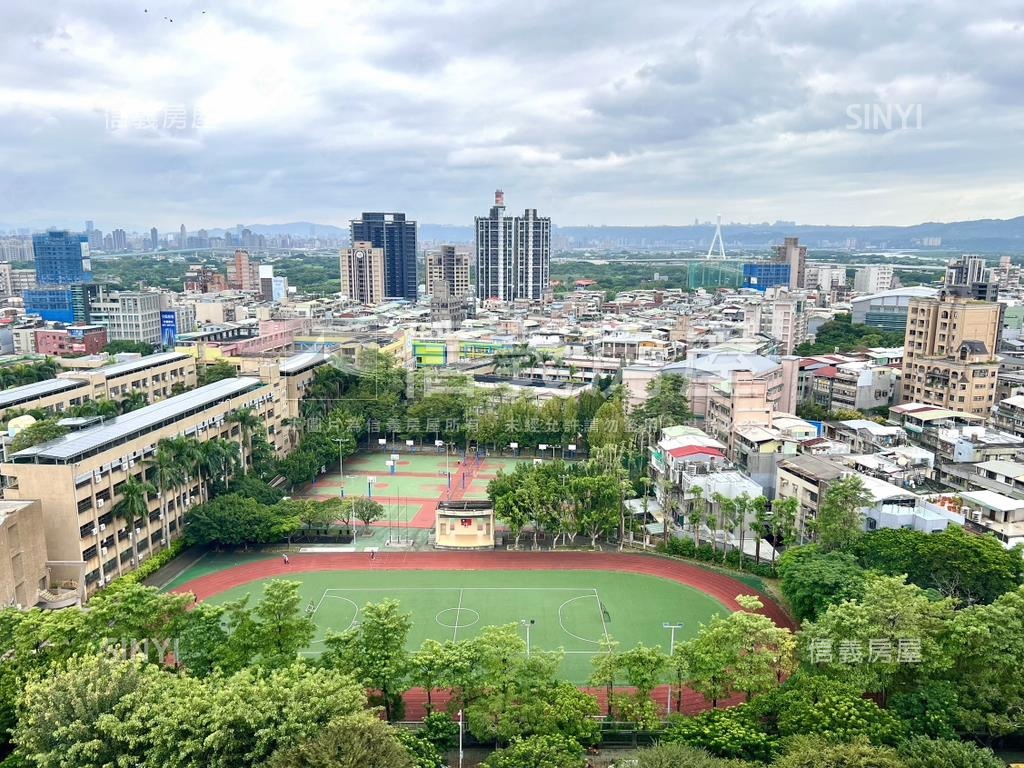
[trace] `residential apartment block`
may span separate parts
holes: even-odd
[[[949,408],[983,416],[988,414],[994,404],[999,366],[996,354],[1000,332],[1000,305],[957,297],[944,292],[935,298],[914,298],[909,305],[905,344],[902,386],[902,399],[906,402],[915,402]]]
[[[369,241],[355,241],[350,248],[341,249],[340,255],[341,292],[343,296],[359,304],[372,305],[382,303],[385,298],[385,256],[383,248],[374,247]]]

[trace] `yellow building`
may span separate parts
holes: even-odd
[[[46,549],[39,501],[0,501],[0,606],[33,607],[39,600],[41,595],[49,586]]]
[[[90,593],[109,580],[136,567],[133,540],[141,561],[166,545],[160,500],[154,496],[149,503],[150,512],[143,525],[132,532],[114,510],[121,498],[121,490],[128,477],[143,479],[147,472],[145,461],[153,456],[161,439],[185,436],[204,441],[219,437],[242,442],[240,427],[227,419],[235,411],[250,407],[266,427],[270,444],[279,455],[285,448],[281,427],[284,387],[267,384],[252,376],[223,380],[165,400],[9,456],[0,467],[6,500],[40,500],[48,557],[52,561],[83,562],[85,586]],[[186,486],[166,491],[167,529],[171,540],[180,536],[182,517],[199,496],[198,478],[192,478]]]
[[[491,549],[495,546],[494,513],[490,501],[447,501],[439,504],[436,515],[435,528],[435,547],[442,549]]]
[[[905,340],[902,385],[902,402],[932,405],[984,416],[988,414],[994,403],[999,365],[996,353],[1000,332],[1000,305],[941,293],[937,298],[915,298],[910,301]]]
[[[385,297],[385,262],[383,248],[374,248],[371,242],[355,241],[350,248],[341,249],[340,255],[341,294],[351,300],[364,305],[372,305],[382,302]]]
[[[97,368],[62,372],[53,379],[8,389],[0,394],[0,417],[10,410],[43,410],[60,413],[91,400],[104,399],[120,401],[133,392],[142,392],[151,403],[162,400],[181,390],[192,389],[196,384],[196,361],[187,355],[178,353],[160,353]]]

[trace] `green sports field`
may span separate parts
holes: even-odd
[[[519,462],[534,460],[508,457],[487,456],[478,460],[475,456],[465,462],[456,454],[447,456],[430,448],[418,447],[415,451],[402,450],[394,467],[388,466],[392,451],[364,452],[345,459],[343,479],[335,467],[292,494],[297,498],[324,500],[340,497],[372,497],[386,508],[386,520],[408,523],[421,528],[433,528],[435,510],[438,503],[447,500],[481,500],[487,498],[487,484],[502,470],[510,473]]]
[[[600,639],[606,632],[628,649],[639,642],[668,649],[670,634],[663,623],[684,624],[676,633],[676,642],[694,635],[700,623],[728,610],[716,600],[688,586],[658,577],[600,571],[401,571],[383,570],[298,572],[288,577],[301,582],[301,598],[312,610],[318,633],[307,654],[315,655],[322,649],[324,638],[329,630],[343,631],[359,620],[360,609],[367,603],[396,598],[413,620],[408,647],[417,648],[427,637],[442,641],[470,639],[486,626],[532,621],[529,644],[535,650],[564,650],[563,677],[575,682],[585,682]],[[255,601],[262,595],[263,583],[258,581],[225,591],[208,600],[219,604],[250,594]]]

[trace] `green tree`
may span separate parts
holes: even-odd
[[[863,599],[859,601],[848,600],[828,607],[814,622],[806,623],[801,634],[802,645],[811,663],[823,673],[851,683],[860,690],[879,694],[883,703],[890,692],[902,692],[915,687],[921,680],[946,673],[953,661],[945,646],[953,622],[953,605],[950,599],[934,600],[917,586],[906,583],[904,578],[867,574]]]
[[[121,500],[113,507],[113,514],[126,522],[132,544],[132,551],[135,564],[139,563],[138,536],[136,532],[136,521],[145,520],[148,528],[149,504],[149,496],[157,492],[153,485],[136,477],[128,477],[121,488]]]
[[[774,722],[779,737],[783,739],[803,735],[819,736],[831,742],[853,742],[864,739],[875,745],[896,745],[908,736],[906,724],[895,714],[878,706],[874,701],[864,698],[857,688],[845,683],[820,676],[799,674],[792,678],[777,692],[757,702],[758,709],[769,721]]]
[[[139,660],[115,661],[102,655],[74,657],[64,665],[27,683],[19,703],[20,716],[13,736],[19,751],[40,768],[101,768],[121,764],[133,754],[133,748],[116,726],[116,721],[127,714],[133,696],[162,676],[158,669]]]
[[[325,642],[326,650],[322,660],[329,667],[349,671],[368,688],[380,693],[388,721],[393,720],[410,671],[410,661],[406,646],[406,640],[412,624],[409,614],[401,613],[399,603],[393,599],[376,604],[369,603],[363,608],[358,626],[341,633],[330,633]]]
[[[155,351],[153,345],[148,343],[128,340],[116,340],[108,343],[103,352],[109,355],[128,353],[139,354],[144,356],[152,354]]]
[[[1024,645],[1024,586],[1005,594],[989,605],[978,605],[956,612],[948,649],[956,674],[954,681],[958,702],[955,708],[958,729],[987,740],[1021,732],[1022,720],[1020,713],[1024,711],[1024,677],[1020,673],[1020,650]]]
[[[152,481],[159,503],[161,522],[165,530],[169,530],[168,499],[168,493],[184,481],[185,470],[172,448],[166,441],[160,441],[151,459],[147,459],[143,463],[145,473]],[[169,536],[163,540],[169,542]],[[146,518],[148,528],[148,512]]]
[[[873,504],[873,499],[858,475],[852,475],[830,484],[819,507],[815,527],[818,540],[823,551],[828,552],[834,550],[850,551],[863,533],[863,516],[862,509]]]
[[[422,644],[419,649],[412,654],[409,661],[410,683],[423,688],[427,696],[426,707],[428,715],[433,712],[433,702],[432,695],[435,689],[439,688],[447,678],[450,661],[449,654],[450,644],[444,644],[428,637]]]
[[[514,740],[507,748],[496,751],[482,764],[480,768],[585,768],[586,762],[582,746],[570,738],[556,735],[543,735]]]
[[[666,427],[689,423],[693,418],[688,395],[690,387],[689,381],[685,377],[672,373],[660,375],[646,384],[647,399],[634,411],[634,420],[639,423],[648,423],[659,429]]]
[[[279,489],[272,486],[260,479],[250,475],[239,478],[230,484],[228,491],[253,499],[264,505],[275,505],[284,498],[284,493]],[[314,506],[318,509],[323,509],[328,505],[325,503]],[[226,445],[237,450],[237,446],[230,442]]]
[[[369,526],[374,522],[381,519],[385,516],[385,511],[383,506],[373,499],[360,497],[347,500],[347,505],[351,515],[362,522],[364,527],[364,532],[368,532]]]
[[[88,615],[82,611],[43,611],[35,608],[27,610],[8,609],[0,611],[0,653],[5,661],[0,666],[0,739],[5,743],[16,722],[15,703],[30,679],[47,677],[52,669],[58,666],[77,653],[93,652],[97,649],[100,639]]]
[[[197,386],[203,386],[223,380],[237,377],[238,373],[234,365],[229,362],[222,360],[209,363],[199,363],[197,374]]]
[[[253,435],[263,426],[259,416],[250,408],[241,408],[228,415],[227,421],[239,426],[241,439],[240,444],[242,448],[241,463],[242,474],[246,474],[252,462],[253,446]]]
[[[519,463],[510,474],[499,469],[497,476],[488,483],[487,494],[493,505],[496,518],[507,526],[514,539],[513,549],[518,549],[523,529],[530,523],[533,518],[531,506],[525,494],[518,492],[528,471],[526,463]]]
[[[261,665],[269,667],[283,667],[294,663],[300,651],[309,645],[316,633],[316,623],[302,609],[299,592],[300,582],[274,579],[265,584],[263,597],[252,610],[252,625],[248,628],[249,637]]]
[[[751,502],[751,507],[754,513],[756,533],[755,544],[755,562],[761,564],[761,547],[764,537],[768,531],[771,518],[769,512],[769,501],[765,496],[761,495],[754,498]]]
[[[606,718],[612,720],[615,694],[615,685],[620,673],[620,664],[618,648],[619,643],[610,636],[606,634],[601,638],[599,652],[591,657],[592,670],[589,679],[590,685],[604,689],[606,696]]]
[[[300,448],[279,461],[277,465],[277,471],[288,483],[289,489],[293,489],[297,486],[310,482],[318,473],[322,465],[316,455]]]
[[[850,599],[856,600],[863,596],[865,573],[852,554],[836,551],[824,553],[816,545],[806,545],[789,549],[782,557],[778,565],[782,591],[793,610],[794,615],[801,621],[813,620],[829,606]]]
[[[708,751],[717,758],[726,758],[769,762],[778,748],[777,740],[760,726],[747,704],[725,709],[714,709],[692,717],[672,716],[662,737],[662,742],[666,744],[680,744]]]
[[[279,542],[296,532],[301,526],[300,519],[288,514],[289,510],[278,505],[268,506],[237,494],[228,494],[216,498],[209,502],[192,508],[187,517],[186,539],[190,544],[234,548],[245,548]]]
[[[777,554],[780,544],[789,544],[796,538],[798,525],[797,521],[801,511],[799,499],[791,496],[780,500],[776,498],[771,507],[771,525],[775,550]]]
[[[68,427],[63,426],[58,423],[58,419],[53,418],[40,420],[20,431],[13,437],[8,452],[8,456],[27,449],[62,437],[70,431]]]
[[[201,768],[228,768],[263,765],[275,754],[303,742],[322,732],[329,722],[360,711],[367,703],[362,688],[344,673],[296,664],[282,669],[247,669],[229,676],[213,675],[204,679],[164,674],[144,694],[126,702],[123,729],[128,734],[131,753],[144,753],[145,760],[138,764],[145,768]]]
[[[716,707],[719,700],[737,693],[744,693],[748,701],[755,696],[773,691],[796,666],[796,640],[788,629],[778,627],[765,615],[758,613],[763,607],[758,598],[740,595],[737,599],[742,609],[724,617],[716,616],[706,625],[702,625],[696,637],[681,644],[683,658],[689,669],[690,687],[703,695]]]
[[[625,445],[631,441],[632,430],[625,413],[624,398],[620,392],[609,399],[597,410],[587,435],[587,442],[592,452],[608,445]]]
[[[857,556],[864,567],[892,575],[907,574],[908,580],[925,589],[933,589],[964,604],[990,603],[1001,595],[1016,588],[1024,577],[1024,559],[1021,548],[1007,549],[992,535],[981,536],[965,532],[962,527],[953,525],[939,534],[901,529],[883,529],[862,537],[857,546]]]
[[[126,394],[119,402],[118,407],[121,414],[126,414],[144,407],[149,404],[146,394],[141,391],[135,390]]]
[[[649,647],[639,642],[634,648],[618,653],[619,666],[628,684],[636,690],[628,710],[634,714],[633,721],[638,722],[652,723],[658,718],[650,697],[654,689],[661,681],[661,675],[666,665],[666,656],[660,647]]]
[[[323,730],[304,742],[277,752],[267,764],[268,768],[415,768],[415,763],[394,728],[369,713],[358,713],[333,720]]]

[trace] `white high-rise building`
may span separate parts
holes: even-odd
[[[540,301],[548,293],[551,243],[551,219],[546,217],[538,217],[536,209],[526,209],[522,216],[506,216],[502,190],[495,192],[495,203],[487,217],[476,217],[477,297],[482,300],[496,298],[506,301],[521,299]]]
[[[854,283],[854,290],[859,293],[874,294],[890,290],[892,286],[894,273],[892,265],[872,265],[859,268],[855,274]]]
[[[842,287],[846,285],[846,268],[842,265],[808,263],[805,268],[805,287],[809,289],[821,289],[828,290],[834,287]]]
[[[766,293],[766,305],[771,306],[770,325],[770,335],[779,342],[781,355],[792,355],[797,346],[807,340],[808,321],[806,296],[801,293],[792,293],[782,287],[771,287]]]

